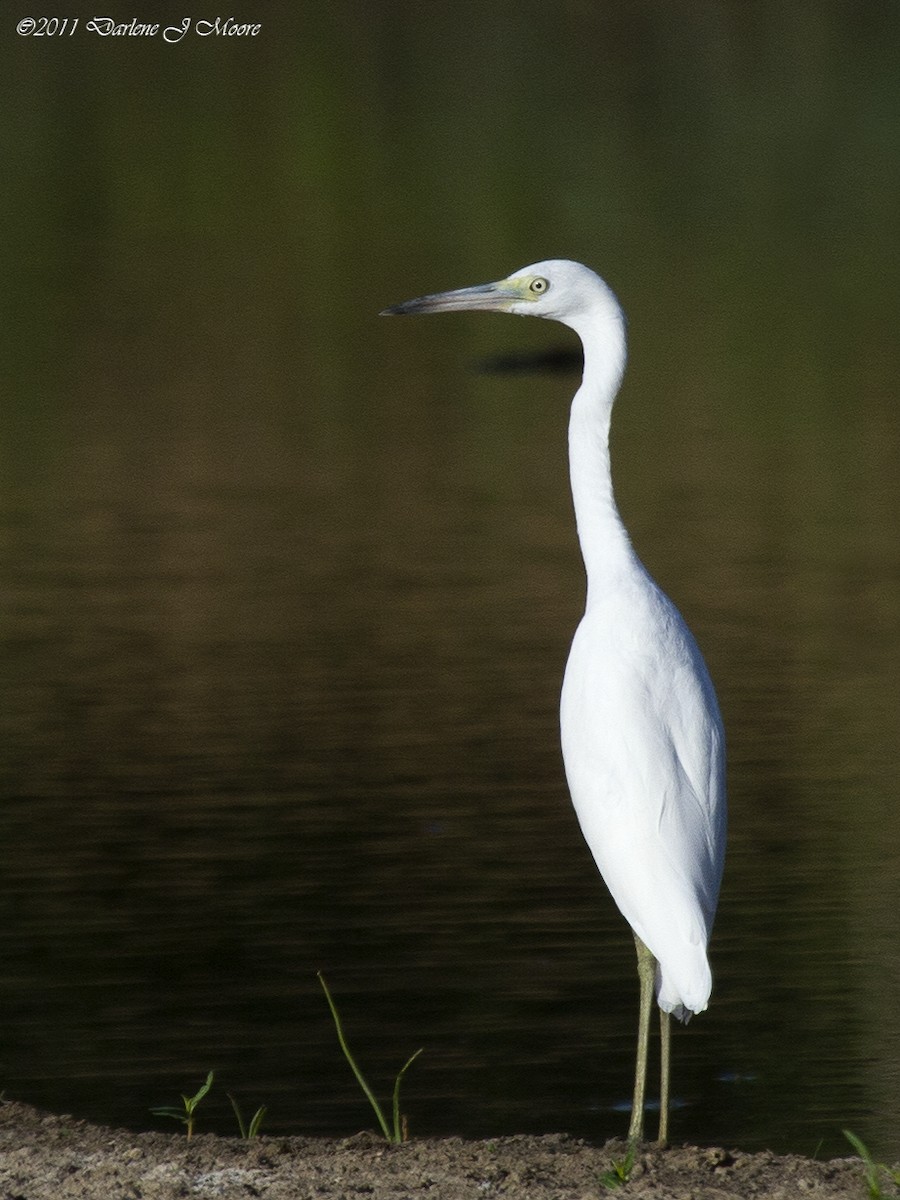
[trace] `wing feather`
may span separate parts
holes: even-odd
[[[591,605],[577,630],[566,671],[561,706],[563,753],[571,795],[585,839],[619,909],[660,963],[659,1003],[669,1011],[705,1009],[712,983],[705,952],[716,908],[724,858],[724,739],[713,686],[695,641],[672,603],[653,585],[628,598],[627,620],[617,620],[621,592],[613,603]]]

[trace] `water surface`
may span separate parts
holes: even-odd
[[[3,749],[0,1074],[7,1095],[136,1128],[215,1068],[209,1125],[231,1129],[226,1087],[249,1109],[267,1103],[270,1130],[349,1133],[372,1120],[338,1051],[315,971],[326,972],[357,1053],[383,1096],[405,1057],[424,1046],[404,1085],[413,1134],[570,1131],[599,1139],[626,1129],[636,1004],[632,943],[581,842],[561,773],[556,712],[561,673],[584,593],[566,480],[565,421],[577,374],[484,374],[478,364],[495,353],[572,345],[561,327],[478,316],[386,323],[376,311],[408,295],[485,280],[547,255],[583,257],[607,275],[630,315],[632,361],[614,419],[614,468],[621,508],[642,558],[693,626],[717,684],[729,738],[731,823],[728,863],[713,951],[713,1006],[675,1039],[676,1138],[807,1152],[841,1152],[844,1125],[896,1157],[899,1073],[897,707],[900,583],[895,268],[897,262],[895,20],[826,4],[802,20],[765,5],[753,19],[647,9],[616,17],[538,7],[398,9],[363,15],[352,5],[277,17],[254,45],[17,44],[3,48],[10,164],[2,427]]]

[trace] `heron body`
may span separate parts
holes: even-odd
[[[667,1136],[670,1013],[685,1021],[708,1006],[712,980],[706,952],[716,908],[724,861],[726,816],[723,731],[714,689],[699,649],[678,610],[653,581],[632,548],[614,500],[609,457],[610,418],[626,360],[625,321],[617,301],[602,279],[581,264],[555,259],[526,267],[499,283],[423,297],[386,310],[390,314],[476,309],[553,318],[576,330],[584,347],[584,375],[572,403],[569,426],[570,477],[579,539],[587,576],[586,608],[571,645],[561,696],[561,741],[568,784],[582,832],[612,896],[636,936],[642,993],[634,1103],[629,1137],[642,1140],[649,1016],[654,995],[661,1011],[662,1057],[660,1140]]]

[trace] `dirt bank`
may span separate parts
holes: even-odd
[[[626,1153],[621,1141],[597,1147],[564,1135],[502,1138],[475,1142],[452,1138],[416,1141],[395,1147],[366,1132],[348,1139],[261,1137],[250,1142],[207,1135],[188,1140],[182,1135],[131,1132],[90,1125],[70,1117],[49,1115],[21,1103],[0,1103],[0,1200],[173,1200],[185,1197],[215,1197],[227,1200],[321,1200],[366,1197],[382,1200],[429,1196],[430,1200],[458,1200],[500,1196],[513,1200],[579,1200],[611,1194],[602,1178]],[[862,1164],[857,1158],[820,1162],[798,1157],[676,1146],[665,1151],[650,1149],[640,1155],[626,1186],[617,1193],[633,1200],[801,1200],[864,1200],[868,1193]],[[895,1196],[898,1190],[885,1178],[884,1196]]]

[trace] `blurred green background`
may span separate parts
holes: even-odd
[[[565,794],[556,728],[559,680],[584,593],[566,480],[565,409],[578,375],[482,371],[491,356],[575,346],[561,326],[476,316],[383,323],[378,309],[415,294],[490,280],[546,256],[583,259],[608,279],[629,314],[631,362],[613,424],[619,504],[640,555],[695,629],[720,693],[730,749],[731,845],[713,951],[713,1006],[675,1040],[675,1138],[823,1154],[847,1152],[839,1130],[849,1125],[881,1155],[900,1155],[900,808],[897,803],[900,589],[897,286],[900,243],[900,14],[895,4],[406,2],[330,1],[234,11],[263,26],[258,37],[104,38],[87,31],[88,9],[72,35],[21,36],[9,10],[0,29],[2,396],[0,403],[2,878],[0,882],[0,1083],[10,1097],[136,1127],[213,1066],[246,1107],[269,1104],[269,1130],[352,1132],[370,1119],[338,1051],[314,971],[325,970],[355,1046],[382,1091],[408,1053],[426,1047],[404,1085],[412,1133],[569,1131],[599,1139],[626,1129],[636,997],[631,941],[582,844]],[[185,12],[165,4],[115,17],[179,24]]]

